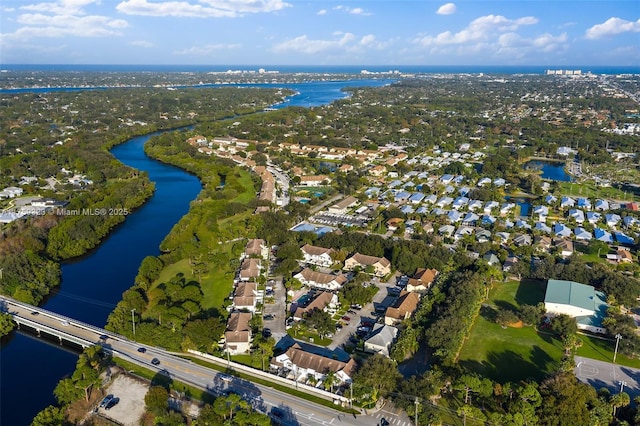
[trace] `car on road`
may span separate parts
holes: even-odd
[[[272,334],[271,330],[268,328],[264,328],[262,331],[262,333],[263,337],[267,338],[271,336]]]
[[[228,375],[224,374],[219,374],[217,377],[221,380],[228,383],[232,381],[232,377]]]
[[[114,397],[108,402],[104,408],[106,409],[104,410],[108,410],[110,409],[119,403],[119,399],[118,397]]]
[[[99,405],[99,407],[104,408],[114,397],[114,395],[112,394],[107,394],[109,395],[105,396]]]
[[[153,358],[151,362],[151,364],[156,366],[160,364],[160,362],[158,358]]]
[[[69,322],[65,320],[63,320],[62,322],[61,320],[61,325],[65,326],[69,326]]]
[[[344,326],[340,323],[336,323],[335,327],[337,331],[338,330],[341,330],[343,327]]]
[[[101,334],[100,338],[99,336],[100,340],[107,340],[108,338],[108,336],[103,334],[102,336]]]
[[[273,320],[275,317],[275,315],[269,314],[265,315],[264,315],[263,319],[266,320]]]
[[[146,348],[142,347],[140,347],[136,350],[140,353],[144,353],[146,352]]]
[[[32,311],[31,314],[32,315],[37,316],[35,315],[39,315],[39,312],[37,311]]]

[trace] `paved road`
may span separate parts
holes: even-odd
[[[576,366],[574,371],[578,379],[583,382],[591,385],[597,390],[605,386],[613,394],[620,392],[621,388],[630,395],[631,400],[640,395],[640,369],[630,368],[607,362],[575,356]]]

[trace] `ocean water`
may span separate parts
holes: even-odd
[[[584,73],[589,72],[597,74],[640,74],[640,66],[564,65],[355,65],[273,65],[269,66],[261,65],[171,65],[81,64],[0,64],[0,69],[7,71],[29,71],[58,72],[71,71],[80,72],[84,71],[95,72],[192,72],[196,73],[209,72],[224,72],[229,70],[246,71],[257,71],[261,69],[283,73],[316,73],[339,74],[359,74],[364,70],[375,73],[393,72],[410,73],[455,73],[520,74],[543,74],[547,69],[580,70]]]

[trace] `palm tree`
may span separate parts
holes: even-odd
[[[333,387],[337,382],[337,377],[336,377],[334,372],[330,371],[325,377],[323,385],[324,385],[325,390],[330,390],[333,394]]]

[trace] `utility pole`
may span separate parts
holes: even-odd
[[[622,337],[619,333],[615,335],[616,341],[615,349],[614,352],[613,363],[615,363],[618,349],[619,342]]]
[[[620,393],[622,393],[624,389],[624,386],[628,385],[626,381],[620,381],[619,383],[621,387],[620,389]]]
[[[133,309],[131,309],[132,318],[133,336],[135,340],[136,331],[135,333],[135,318],[134,314],[136,309],[134,307]]]
[[[353,394],[353,383],[351,380],[350,385],[350,408],[354,407],[353,406],[352,404]]]
[[[415,403],[415,426],[418,426],[418,411],[419,401],[417,397],[416,396]]]

